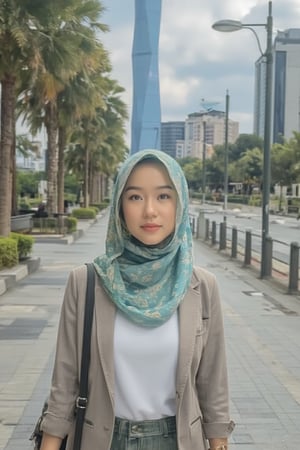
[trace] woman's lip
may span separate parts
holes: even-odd
[[[145,230],[156,230],[160,228],[161,226],[157,224],[144,224],[146,225],[142,225],[141,228]]]

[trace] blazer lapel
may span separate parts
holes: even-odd
[[[193,276],[192,284],[181,303],[179,309],[179,354],[176,378],[176,385],[177,393],[181,396],[188,376],[194,351],[195,341],[197,326],[200,323],[199,318],[199,314],[201,314],[201,300],[199,291],[194,289],[199,283]]]
[[[95,310],[96,322],[96,332],[99,354],[102,367],[106,382],[112,402],[113,402],[114,388],[114,325],[116,310],[115,306],[98,282],[96,286]]]

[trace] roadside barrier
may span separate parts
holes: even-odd
[[[239,260],[246,267],[253,267],[259,271],[261,260],[261,253],[262,249],[261,240],[261,236],[250,229],[246,230],[241,230],[234,226],[229,227],[225,221],[218,223],[215,221],[211,221],[201,213],[198,218],[194,213],[190,218],[193,234],[196,239],[200,239],[214,247],[218,245],[218,250],[233,259]],[[266,269],[266,274],[263,278],[274,278],[286,287],[288,293],[293,294],[299,292],[299,267],[300,257],[299,259],[300,244],[297,242],[288,243],[274,239],[270,236],[266,237],[266,253],[265,257]]]

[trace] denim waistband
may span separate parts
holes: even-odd
[[[114,431],[115,432],[121,435],[125,435],[129,438],[134,438],[142,436],[156,436],[160,435],[165,436],[176,432],[176,420],[175,416],[155,420],[135,421],[124,420],[126,419],[115,418],[115,422]]]

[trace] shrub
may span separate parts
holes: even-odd
[[[249,205],[252,206],[257,206],[257,207],[261,206],[261,203],[262,199],[260,195],[252,195],[250,196]]]
[[[25,210],[29,211],[31,207],[28,201],[23,200],[19,205],[19,209],[24,210],[22,211],[27,211]]]
[[[12,238],[8,238],[0,237],[0,269],[5,268],[7,268],[15,266],[18,262],[18,255],[17,240]]]
[[[109,206],[109,202],[104,201],[98,204],[96,204],[90,205],[90,206],[98,208],[97,209],[97,213],[106,208]]]
[[[96,216],[98,214],[100,210],[98,205],[90,205],[89,207],[95,210]]]
[[[96,217],[96,213],[94,208],[76,208],[78,209],[73,209],[72,214],[72,216],[78,219],[95,219]]]
[[[78,222],[76,217],[65,217],[64,221],[64,225],[67,229],[67,233],[71,233],[77,230],[77,222]]]
[[[245,205],[249,204],[249,196],[241,194],[229,194],[228,197],[228,202],[236,204],[241,204]]]
[[[20,260],[25,258],[31,253],[34,242],[34,240],[32,236],[25,235],[20,233],[16,233],[12,232],[9,237],[17,241],[18,260],[19,259]]]

